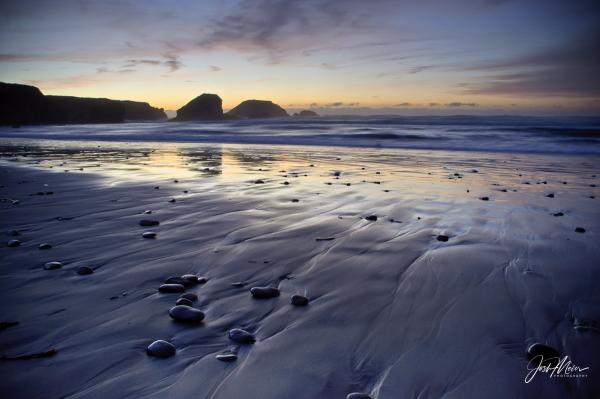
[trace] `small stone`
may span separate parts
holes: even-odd
[[[263,180],[259,179],[255,181],[254,184],[264,184],[265,182]]]
[[[152,220],[144,219],[139,222],[139,225],[144,227],[155,226],[159,225],[161,223],[157,220]]]
[[[291,298],[291,304],[295,306],[307,306],[309,302],[309,299],[305,296],[298,294],[294,294]]]
[[[346,399],[372,399],[372,397],[366,393],[354,392],[355,393],[351,393],[346,396]]]
[[[163,284],[158,288],[159,292],[166,293],[178,293],[183,292],[185,291],[185,287],[183,285],[179,284]]]
[[[549,198],[554,198],[554,194],[552,193],[548,194],[545,196]]]
[[[232,341],[243,344],[250,344],[255,342],[256,340],[254,335],[247,331],[242,329],[237,328],[233,328],[235,329],[230,330],[228,334],[229,337]]]
[[[193,285],[187,280],[186,280],[179,276],[171,276],[164,281],[165,284],[179,284],[187,287]]]
[[[150,210],[146,210],[142,213],[145,214],[152,214],[152,211]]]
[[[200,278],[199,276],[191,274],[186,274],[181,276],[181,278],[189,284],[192,285],[197,284],[201,284],[206,282],[206,279],[204,278]],[[200,281],[203,280],[205,281]]]
[[[232,362],[237,360],[237,355],[233,353],[225,353],[217,355],[216,354],[216,359],[225,362]]]
[[[485,201],[489,201],[489,197],[485,196],[484,197],[480,197],[480,200]]]
[[[300,202],[299,201],[299,199],[292,199],[291,202],[296,203]]]
[[[89,275],[94,273],[94,271],[91,267],[87,266],[79,266],[76,271],[78,275]]]
[[[51,249],[52,247],[52,245],[48,243],[43,243],[38,246],[38,247],[40,250],[44,250]]]
[[[175,346],[168,342],[163,340],[157,340],[150,344],[147,348],[147,354],[154,357],[165,358],[175,355],[176,351]]]
[[[437,238],[437,240],[442,242],[446,242],[448,241],[449,237],[445,235],[438,235]]]
[[[186,299],[192,302],[196,301],[198,300],[198,296],[196,294],[192,293],[185,293],[180,296],[180,298]]]
[[[584,233],[587,231],[584,228],[580,227],[576,227],[575,230],[575,232],[580,233]]]
[[[279,297],[280,293],[279,289],[274,287],[253,287],[250,291],[252,295],[255,299],[267,299],[275,297]]]
[[[528,347],[527,352],[527,356],[528,360],[536,359],[537,361],[541,361],[541,365],[549,365],[555,362],[558,363],[560,360],[560,355],[558,351],[550,346],[539,343],[534,343]],[[542,358],[538,358],[539,355]]]
[[[562,212],[556,212],[558,213],[554,213],[553,216],[557,217],[564,216],[564,213]]]
[[[10,247],[19,247],[21,245],[21,241],[16,239],[15,239],[8,241],[7,246]]]
[[[175,200],[177,199],[173,198],[169,200],[170,203],[174,203],[177,201]]]
[[[370,215],[364,218],[368,221],[377,221],[378,217],[375,215]]]
[[[287,185],[291,184],[287,181],[286,181],[282,184]]]
[[[43,270],[53,270],[57,269],[62,268],[63,264],[61,262],[55,261],[51,261],[53,262],[48,262],[44,264],[43,268],[45,269]]]
[[[170,317],[177,321],[188,323],[199,323],[205,318],[205,314],[201,311],[190,306],[182,305],[177,305],[170,309],[169,312]]]
[[[191,307],[193,306],[193,302],[191,300],[184,298],[180,298],[176,301],[175,305],[183,305]]]
[[[248,284],[245,282],[235,282],[231,284],[232,286],[240,288],[245,286],[246,285]]]
[[[155,239],[157,235],[157,233],[155,232],[147,231],[149,232],[145,232],[142,234],[142,238],[147,239]]]

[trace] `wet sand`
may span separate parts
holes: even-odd
[[[40,142],[4,140],[0,146],[0,231],[5,242],[0,249],[1,282],[0,389],[12,398],[242,398],[344,398],[351,392],[366,392],[374,398],[505,398],[510,397],[587,398],[600,396],[600,340],[600,209],[598,205],[600,165],[599,157],[432,151],[270,146]],[[551,378],[541,374],[526,384],[528,346],[536,342],[549,345],[579,366],[590,367],[587,378]],[[199,297],[192,305],[206,315],[200,323],[179,323],[168,315],[181,293],[160,293],[158,289],[169,277],[185,274],[203,276],[208,281],[185,288]],[[176,355],[166,358],[148,357],[146,347],[159,338],[175,345]],[[238,344],[227,337],[233,327],[254,333],[255,344]],[[252,298],[251,287],[278,287],[280,295],[266,299]],[[298,293],[310,299],[308,306],[292,306],[291,296]],[[236,353],[234,362],[219,361],[216,355]],[[45,271],[44,264],[54,261],[63,263],[61,268]],[[158,226],[140,226],[140,220],[157,220]],[[76,274],[82,265],[93,269],[93,274]],[[141,238],[148,231],[157,233],[154,239]]]

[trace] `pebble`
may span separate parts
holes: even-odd
[[[55,261],[51,261],[53,262],[48,262],[44,264],[43,268],[45,269],[43,270],[53,270],[57,269],[62,268],[63,264],[61,262]]]
[[[556,212],[558,213],[554,213],[553,216],[557,217],[564,216],[564,213],[562,212]]]
[[[480,197],[480,200],[485,201],[489,201],[489,197],[485,196],[484,197]]]
[[[175,200],[177,199],[173,198],[169,200],[170,203],[174,203],[177,201]]]
[[[142,238],[148,239],[152,239],[156,238],[157,234],[158,233],[154,232],[148,231],[149,232],[145,232],[142,234]]]
[[[155,226],[159,225],[160,222],[158,220],[154,220],[142,219],[144,220],[140,220],[139,225],[144,227]]]
[[[198,300],[198,296],[196,294],[192,293],[185,293],[180,296],[180,298],[189,300],[189,301],[193,302]]]
[[[443,242],[447,242],[449,238],[447,237],[449,236],[443,235],[438,235],[437,238],[437,240]]]
[[[260,180],[257,180],[253,183],[258,184],[262,184],[266,183],[264,181],[259,179]]]
[[[228,336],[232,341],[243,344],[250,344],[255,342],[256,340],[254,335],[247,331],[242,329],[236,328],[233,329],[228,332]]]
[[[183,285],[179,284],[163,284],[158,288],[159,292],[166,293],[176,293],[183,292],[185,291],[185,287]]]
[[[581,233],[585,233],[586,230],[584,228],[580,227],[576,227],[575,230],[575,232]]]
[[[165,358],[175,355],[176,351],[175,346],[168,342],[163,340],[157,340],[150,344],[147,348],[147,354],[154,357]]]
[[[354,392],[355,393],[351,393],[346,396],[346,399],[372,399],[372,397],[366,393]]]
[[[16,239],[15,239],[8,241],[7,246],[10,247],[19,247],[21,245],[21,241]]]
[[[527,354],[528,360],[531,360],[537,356],[543,356],[542,364],[547,365],[553,361],[558,362],[560,357],[559,352],[555,348],[539,343],[535,343],[530,345],[527,350]]]
[[[43,243],[41,244],[37,247],[41,250],[51,249],[52,247],[52,245],[48,243]]]
[[[232,362],[237,360],[237,355],[233,353],[225,353],[217,355],[216,354],[216,359],[225,362]]]
[[[191,307],[193,306],[193,302],[190,300],[185,298],[181,298],[181,297],[176,301],[175,305],[183,305]]]
[[[295,306],[307,306],[309,302],[309,299],[305,296],[298,294],[294,294],[291,298],[291,304]]]
[[[299,201],[299,199],[292,199],[291,202],[296,203],[300,202]]]
[[[89,275],[94,273],[94,271],[91,267],[87,266],[79,266],[76,271],[78,275]]]
[[[189,323],[199,323],[205,318],[205,314],[201,311],[190,306],[182,305],[176,305],[169,310],[170,317],[177,321]]]
[[[190,282],[193,284],[205,284],[207,281],[208,280],[204,277],[199,276],[192,274],[187,274],[180,276],[185,280]]]
[[[364,218],[368,221],[377,221],[378,217],[375,215],[370,215]]]
[[[267,299],[275,297],[279,297],[280,293],[279,289],[274,287],[253,287],[250,291],[252,295],[255,299]]]
[[[150,210],[146,210],[142,213],[145,214],[152,214],[152,211]]]
[[[552,193],[548,194],[545,196],[549,198],[554,198],[554,194]]]

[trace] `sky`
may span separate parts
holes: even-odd
[[[45,94],[137,100],[173,111],[202,93],[218,93],[226,110],[247,99],[272,100],[289,110],[314,109],[323,114],[539,114],[600,115],[600,1],[596,0],[288,0],[117,1],[65,0],[0,0],[0,81],[38,86]]]

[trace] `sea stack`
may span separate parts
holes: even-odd
[[[311,110],[303,110],[298,113],[294,113],[293,116],[294,117],[318,117],[319,115],[315,112]]]
[[[222,106],[222,100],[217,94],[207,94],[205,93],[193,99],[181,108],[177,110],[177,116],[171,120],[174,121],[195,121],[218,120],[222,120],[224,116]]]
[[[246,100],[234,108],[227,112],[227,116],[229,117],[245,119],[264,118],[287,117],[290,115],[280,106],[270,101],[258,100]]]

